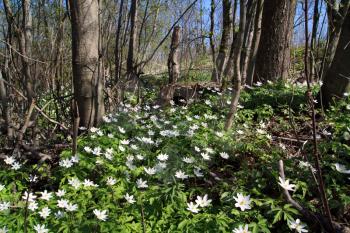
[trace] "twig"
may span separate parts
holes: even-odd
[[[315,162],[316,169],[316,173],[318,180],[320,195],[324,210],[329,222],[331,228],[331,232],[334,232],[334,230],[332,222],[332,218],[327,198],[321,168],[316,135],[316,121],[315,112],[314,99],[312,95],[311,84],[308,67],[309,66],[308,62],[309,50],[309,44],[308,25],[308,21],[309,20],[305,20],[305,36],[306,40],[305,42],[304,65],[304,70],[307,83],[307,95],[309,102],[311,106],[312,116],[312,123],[313,145],[313,154]],[[308,17],[308,0],[304,0],[305,5],[304,10],[304,15],[305,19],[309,18]]]

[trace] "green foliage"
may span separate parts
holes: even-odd
[[[0,184],[4,186],[0,193],[0,203],[11,202],[11,207],[0,212],[0,229],[5,226],[12,232],[22,232],[26,223],[29,232],[34,232],[34,225],[43,224],[52,232],[155,232],[230,232],[241,225],[248,224],[250,232],[286,232],[290,231],[287,223],[301,217],[297,210],[283,200],[282,188],[278,184],[277,160],[284,158],[286,175],[291,182],[296,185],[293,197],[302,204],[314,210],[320,209],[317,191],[311,172],[314,164],[304,161],[296,146],[280,138],[293,138],[293,127],[300,133],[310,137],[312,131],[304,125],[309,119],[305,97],[305,87],[281,83],[247,89],[242,95],[239,110],[235,118],[234,126],[227,132],[223,131],[224,124],[230,100],[230,91],[223,93],[213,90],[203,93],[203,100],[186,107],[173,106],[163,109],[148,104],[141,108],[128,105],[121,107],[118,113],[105,117],[106,123],[97,129],[93,128],[79,137],[77,157],[72,157],[71,151],[67,150],[61,153],[59,163],[30,164],[26,161],[21,161],[22,167],[16,171],[6,164],[0,171]],[[350,110],[349,99],[340,102],[325,113],[325,120],[319,123],[321,137],[319,143],[328,195],[333,212],[343,216],[343,210],[350,205],[349,187],[345,175],[335,170],[334,163],[349,164],[350,149],[348,136],[346,132],[350,133]],[[198,213],[190,212],[187,204],[206,194],[211,201],[210,205],[199,209]],[[26,190],[38,196],[37,201],[39,208],[33,211],[27,208],[29,203],[21,197]],[[250,209],[242,210],[235,205],[238,193],[250,196]],[[62,208],[58,204],[62,198],[78,206],[72,211]],[[107,210],[107,221],[99,220],[93,210]],[[45,206],[51,209],[50,215],[44,219],[39,213]],[[52,191],[52,198],[45,200],[41,198],[44,190]],[[136,185],[139,179],[147,182],[148,188],[141,188]],[[166,154],[170,157],[162,165],[158,155]],[[175,176],[181,169],[188,177],[181,179]],[[135,203],[127,202],[126,194],[133,195]],[[309,142],[305,145],[305,154],[310,154],[311,146]],[[156,168],[156,174],[150,175],[145,171],[150,168]],[[57,190],[65,190],[64,196],[58,197]],[[38,176],[36,182],[31,182],[29,176]],[[154,98],[155,93],[149,93],[150,100]],[[109,184],[111,177],[116,181]],[[73,187],[75,177],[77,186]]]

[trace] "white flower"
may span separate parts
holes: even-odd
[[[188,178],[188,174],[187,176],[183,171],[179,170],[177,172],[176,170],[175,176],[176,178],[181,179],[183,180]]]
[[[78,209],[78,205],[76,204],[68,203],[67,207],[66,205],[66,210],[70,212],[76,211]]]
[[[96,184],[94,184],[94,182],[88,179],[84,179],[83,185],[85,186],[83,187],[98,187],[98,185]]]
[[[48,228],[47,230],[45,225],[36,224],[38,225],[34,226],[34,230],[38,233],[48,233]]]
[[[44,192],[41,192],[41,197],[39,198],[45,200],[49,201],[52,197],[52,193],[51,192],[47,192],[47,190],[44,190]]]
[[[62,189],[61,191],[60,189],[56,192],[56,196],[60,197],[64,196],[66,192],[64,192],[66,191]]]
[[[144,160],[144,156],[143,156],[139,154],[137,154],[136,157],[138,160]]]
[[[301,219],[297,219],[294,221],[289,221],[288,224],[289,222],[289,226],[291,229],[295,229],[298,233],[307,232],[309,231],[305,229],[306,225],[307,224],[303,224],[300,220]]]
[[[90,128],[90,132],[94,133],[98,131],[99,129],[95,127],[91,127],[93,128]]]
[[[136,202],[134,199],[134,196],[133,195],[129,195],[127,192],[124,196],[124,197],[128,203],[132,204]]]
[[[220,138],[224,136],[224,133],[220,132],[216,132],[215,134],[219,137],[220,137]]]
[[[183,161],[184,162],[190,164],[192,164],[194,161],[195,160],[191,157],[186,157],[182,159]]]
[[[244,133],[244,131],[240,130],[235,131],[238,133],[236,134],[243,135]]]
[[[129,146],[132,148],[130,149],[137,150],[138,150],[138,146],[133,144],[134,145]]]
[[[194,170],[194,174],[198,177],[203,177],[204,176],[203,173],[202,173],[200,168],[195,168]]]
[[[119,145],[118,148],[121,152],[124,152],[125,150],[125,148],[121,145]]]
[[[62,199],[61,199],[57,201],[57,206],[60,208],[67,208],[68,204],[69,204],[68,200]]]
[[[350,169],[347,169],[345,165],[337,163],[334,164],[337,171],[341,173],[348,174],[350,174]]]
[[[212,201],[211,199],[208,199],[208,195],[206,193],[203,197],[199,196],[198,195],[196,200],[195,200],[198,206],[199,205],[201,207],[205,207],[209,206]]]
[[[220,152],[220,156],[224,159],[228,159],[229,157],[228,153],[224,152]]]
[[[20,163],[16,162],[15,161],[12,165],[11,169],[16,170],[20,169],[21,165]]]
[[[8,233],[8,230],[6,226],[2,227],[4,228],[0,228],[0,233]]]
[[[205,148],[205,151],[210,154],[213,154],[215,151],[211,148],[207,147],[209,148]]]
[[[69,180],[68,179],[68,183],[76,189],[78,189],[81,185],[81,181],[78,179],[74,177],[75,178],[73,178]]]
[[[51,212],[50,208],[46,207],[44,207],[39,213],[40,216],[45,219],[49,216]]]
[[[102,210],[94,209],[93,212],[97,218],[98,219],[102,221],[106,221],[107,217],[107,210]]]
[[[30,202],[28,206],[28,209],[32,211],[36,211],[34,210],[38,209],[38,203],[34,201],[35,202]]]
[[[205,160],[210,160],[210,157],[208,153],[203,153],[205,152],[201,153],[202,158]]]
[[[63,217],[64,217],[64,212],[62,211],[58,211],[54,214],[55,216],[55,218],[59,219]]]
[[[84,150],[85,152],[90,153],[92,152],[92,149],[90,147],[86,146],[85,145]]]
[[[4,160],[5,163],[9,165],[12,165],[16,160],[12,157],[14,156],[8,157],[10,156],[6,156],[6,158]]]
[[[79,156],[77,155],[71,157],[71,162],[74,163],[78,163],[79,161]]]
[[[159,161],[167,161],[169,157],[167,154],[162,154],[162,153],[158,155],[157,158]]]
[[[100,156],[102,153],[101,148],[99,147],[95,147],[92,152],[92,154],[97,155],[95,156]]]
[[[122,140],[119,142],[123,145],[127,145],[131,142],[128,140]]]
[[[118,126],[118,129],[120,133],[124,134],[126,132],[124,128]]]
[[[108,177],[106,183],[108,184],[106,185],[112,186],[116,184],[116,179],[115,179],[112,177]]]
[[[136,182],[137,187],[140,188],[147,188],[148,187],[147,182],[148,181],[143,181],[141,177],[140,180],[139,178]]]
[[[0,202],[0,211],[4,211],[9,209],[10,205],[10,202]]]
[[[156,174],[156,169],[154,168],[145,168],[147,167],[144,168],[145,172],[149,175],[153,175]]]
[[[250,231],[248,229],[248,225],[245,225],[243,229],[243,227],[241,224],[239,227],[234,229],[233,232],[234,233],[250,233]]]
[[[250,205],[251,201],[250,199],[250,195],[246,196],[242,196],[244,195],[240,193],[238,193],[236,198],[235,196],[234,198],[236,202],[235,205],[236,207],[241,209],[241,211],[244,211],[246,209],[251,209]]]
[[[196,152],[200,152],[201,151],[199,147],[195,146],[195,150]]]
[[[280,176],[279,179],[280,182],[278,183],[283,189],[291,191],[295,191],[295,185],[293,184],[288,183],[291,182],[287,179],[288,180],[283,180]]]
[[[187,210],[191,211],[193,213],[198,213],[199,212],[198,205],[199,204],[195,204],[192,202],[188,203],[187,204]]]
[[[33,193],[29,193],[29,195],[27,191],[25,191],[22,197],[22,199],[26,201],[28,200],[28,202],[32,202],[35,201],[35,200],[37,196],[36,197]]]

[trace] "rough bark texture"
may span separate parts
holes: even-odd
[[[236,113],[242,87],[241,82],[242,77],[241,76],[241,61],[240,63],[242,48],[243,48],[244,38],[244,33],[246,29],[246,0],[240,0],[240,17],[239,30],[237,38],[237,43],[235,47],[234,53],[235,57],[234,63],[234,67],[233,72],[234,70],[233,85],[233,91],[232,96],[229,113],[228,113],[225,125],[225,130],[226,130],[230,129],[233,123],[234,116]]]
[[[69,0],[70,5],[72,24],[72,56],[74,92],[74,95],[78,105],[80,120],[80,126],[89,127],[96,125],[100,122],[101,118],[104,113],[104,108],[103,104],[97,104],[102,102],[103,98],[102,91],[102,79],[98,73],[99,49],[99,28],[98,5],[98,0]]]
[[[134,68],[134,50],[136,45],[136,41],[137,25],[136,26],[137,16],[138,0],[132,0],[130,10],[130,26],[129,45],[128,51],[127,66],[127,74],[130,75],[130,74],[135,73]]]
[[[124,0],[121,0],[120,3],[119,7],[118,20],[116,32],[115,49],[115,80],[117,83],[120,78],[120,76],[121,68],[120,70],[121,62],[120,44],[120,40],[121,34],[123,12]]]
[[[178,26],[176,26],[173,31],[172,38],[168,60],[168,65],[169,83],[171,84],[176,83],[179,77],[180,73],[179,49],[178,49],[180,41],[180,27]]]
[[[342,26],[347,14],[348,10],[350,6],[350,1],[348,0],[341,0],[341,1],[338,7],[336,7],[337,5],[336,0],[328,0],[330,1],[326,1],[327,5],[328,27],[328,40],[329,42],[327,47],[326,56],[325,63],[324,61],[323,68],[324,74],[325,76],[328,69],[329,69],[331,65],[336,52],[337,46],[340,38],[341,32],[343,27]]]
[[[269,0],[264,2],[262,22],[262,29],[260,42],[257,56],[255,78],[257,80],[266,81],[268,80],[275,81],[281,78],[283,79],[287,78],[290,64],[290,47],[292,35],[293,23],[295,12],[296,0]]]
[[[345,93],[350,91],[350,48],[349,44],[350,32],[350,12],[348,14],[342,28],[342,32],[339,39],[338,46],[336,50],[334,58],[330,68],[327,72],[324,79],[324,83],[321,90],[322,99],[322,103],[326,105],[330,103],[332,97],[337,97],[341,98]]]
[[[235,22],[238,0],[234,0],[232,14],[232,31],[233,36],[231,44],[231,46],[228,59],[227,60],[225,69],[223,74],[225,79],[229,77],[230,78],[231,78],[233,74],[234,56],[234,50],[236,42],[236,37],[237,33],[236,30],[236,26],[237,26]],[[226,86],[226,80],[224,80],[223,86]]]
[[[215,17],[215,0],[211,0],[210,15],[210,26],[209,39],[211,52],[213,67],[212,76],[212,80],[216,81],[217,79],[217,70],[215,63],[216,65],[215,59],[216,61],[215,52],[215,48],[214,35]]]
[[[247,85],[251,85],[253,84],[253,80],[255,69],[256,60],[261,34],[261,25],[263,8],[264,0],[258,0],[257,3],[257,8],[255,15],[254,24],[252,44],[251,50],[249,56],[247,75],[246,83]]]
[[[230,34],[231,16],[230,18],[231,1],[229,0],[222,0],[223,10],[222,14],[223,16],[222,33],[220,45],[218,55],[215,63],[216,69],[213,70],[212,81],[220,82],[221,81],[221,77],[224,69],[227,56],[228,48],[230,38]]]

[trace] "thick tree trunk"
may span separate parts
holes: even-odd
[[[169,84],[172,84],[176,83],[179,77],[180,73],[180,68],[179,53],[179,49],[178,49],[180,41],[180,27],[178,26],[176,26],[173,31],[172,38],[168,60],[168,68],[169,80]]]
[[[129,75],[135,73],[136,73],[134,69],[135,69],[134,64],[134,52],[136,45],[137,23],[136,25],[137,17],[137,12],[138,4],[138,0],[133,0],[131,1],[130,12],[130,27],[129,44],[127,62],[127,75]]]
[[[212,81],[217,82],[221,82],[221,77],[225,66],[227,55],[228,48],[229,44],[230,34],[231,16],[230,18],[231,1],[229,0],[222,0],[223,10],[222,16],[223,14],[222,33],[221,40],[218,54],[215,63],[216,69],[213,70]]]
[[[290,47],[292,36],[293,23],[295,12],[296,0],[269,0],[264,2],[262,22],[262,26],[261,37],[257,56],[255,78],[257,80],[265,81],[269,80],[274,81],[287,78],[290,64]]]
[[[99,78],[99,32],[98,0],[69,0],[70,5],[72,25],[72,58],[73,72],[74,94],[78,106],[80,121],[80,125],[86,127],[91,127],[99,123],[104,113],[104,107],[101,103],[103,99],[103,95],[101,91],[103,85],[101,76]]]
[[[323,104],[328,105],[333,97],[343,98],[344,93],[350,92],[350,48],[349,44],[350,32],[350,12],[348,14],[342,28],[342,32],[339,39],[338,46],[336,50],[334,58],[329,70],[327,72],[324,79],[324,83],[321,90],[322,102]]]
[[[328,27],[328,41],[329,41],[326,52],[326,58],[324,64],[322,65],[323,69],[323,74],[326,75],[327,71],[330,67],[334,58],[341,33],[343,27],[342,26],[348,12],[350,5],[350,1],[348,0],[341,0],[340,5],[338,2],[337,4],[335,0],[328,0],[330,1],[326,1],[327,5]]]

